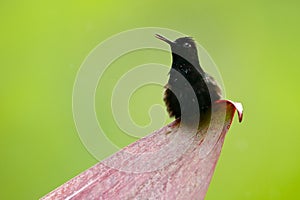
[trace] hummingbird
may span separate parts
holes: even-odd
[[[170,40],[159,34],[155,34],[155,37],[169,44],[172,52],[172,60],[171,69],[169,73],[169,80],[165,86],[164,99],[163,99],[167,108],[167,111],[170,117],[174,117],[181,120],[184,118],[186,122],[193,121],[198,115],[198,120],[196,123],[200,124],[201,121],[206,121],[211,115],[211,111],[212,103],[222,98],[222,91],[217,82],[214,78],[204,71],[200,64],[198,54],[196,43],[192,37],[181,37],[173,41]]]

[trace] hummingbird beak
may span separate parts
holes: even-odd
[[[169,44],[170,45],[174,44],[175,43],[166,38],[158,34],[155,34],[155,36],[156,38],[161,40]]]

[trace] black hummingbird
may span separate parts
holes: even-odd
[[[195,41],[190,37],[182,37],[172,41],[156,33],[155,37],[169,44],[172,51],[172,65],[169,74],[170,76],[168,82],[165,87],[164,100],[170,117],[181,118],[181,122],[184,117],[186,122],[194,121],[196,115],[200,116],[197,119],[201,121],[205,120],[208,116],[211,116],[211,108],[212,102],[219,100],[222,96],[222,92],[215,79],[208,74],[204,72],[199,62],[197,49]],[[199,121],[195,122],[199,124]]]

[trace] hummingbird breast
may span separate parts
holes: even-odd
[[[212,77],[205,73],[201,73],[199,70],[195,69],[192,65],[185,64],[183,65],[173,66],[173,67],[170,73],[170,78],[167,85],[165,86],[164,101],[167,107],[168,112],[170,117],[180,118],[183,115],[188,117],[199,116],[200,113],[200,120],[208,113],[210,113],[212,101],[213,102],[221,98],[221,90],[216,82]]]

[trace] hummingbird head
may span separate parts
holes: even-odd
[[[197,48],[195,41],[190,37],[183,37],[179,38],[174,41],[172,41],[158,34],[156,34],[155,37],[167,43],[171,46],[172,53],[174,59],[174,56],[180,56],[180,57],[194,65],[199,65],[199,62]]]

